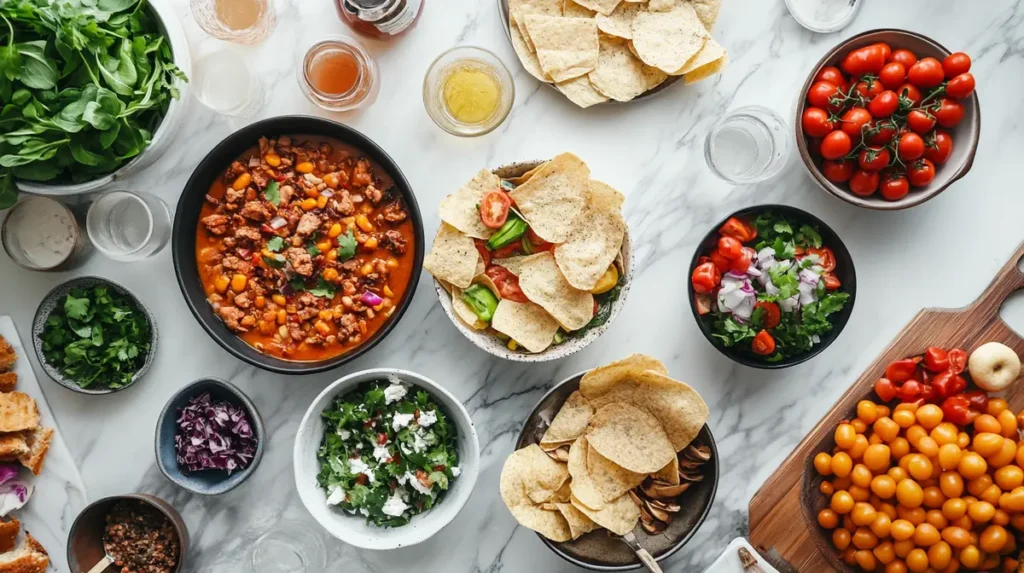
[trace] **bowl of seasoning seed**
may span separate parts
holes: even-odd
[[[68,539],[67,558],[71,571],[88,571],[107,557],[119,571],[145,571],[151,573],[178,573],[184,570],[189,541],[187,528],[178,511],[166,502],[152,495],[137,493],[108,497],[94,502],[85,508],[74,521]]]
[[[513,79],[508,69],[496,55],[485,49],[462,45],[442,53],[430,66],[425,77],[423,87],[423,100],[428,114],[436,124],[450,134],[465,137],[481,136],[495,129],[506,119],[513,105],[515,92]]]

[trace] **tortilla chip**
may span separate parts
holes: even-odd
[[[592,418],[586,434],[590,448],[620,466],[634,472],[647,474],[657,472],[675,457],[676,451],[667,436],[659,419],[647,411],[626,403],[616,402],[597,410]]]
[[[639,508],[628,495],[622,495],[608,503],[599,511],[595,511],[583,506],[577,506],[578,509],[598,525],[617,535],[625,535],[634,529],[640,517],[640,512]]]
[[[725,49],[716,41],[710,37],[698,53],[694,56],[682,67],[671,74],[675,76],[684,75],[695,71],[702,67],[717,61],[726,55]]]
[[[531,52],[535,52],[535,47],[528,34],[525,24],[525,17],[530,14],[544,15],[549,16],[562,16],[562,9],[561,0],[509,0],[508,2],[510,19],[516,24],[526,45]]]
[[[686,74],[684,77],[686,85],[698,82],[711,76],[719,73],[727,67],[729,60],[726,54],[723,57],[711,63]]]
[[[595,89],[588,75],[584,75],[555,84],[556,88],[564,94],[567,98],[578,106],[584,109],[597,104],[607,102],[609,98]]]
[[[672,10],[676,6],[677,0],[650,0],[648,4],[648,10],[652,12],[666,12]]]
[[[589,205],[604,210],[617,210],[621,211],[622,206],[625,200],[625,196],[614,188],[607,184],[597,180],[591,179],[589,182],[589,187],[591,194]]]
[[[618,208],[609,209],[615,199],[606,195],[597,196],[602,205],[594,205],[595,195],[592,191],[592,199],[584,218],[589,224],[577,228],[569,240],[556,246],[554,250],[555,261],[568,282],[577,289],[588,291],[592,290],[620,252],[626,229],[626,224]]]
[[[612,14],[621,1],[622,0],[574,0],[577,4],[601,14],[606,15]]]
[[[454,193],[447,196],[440,203],[440,219],[465,234],[475,238],[488,239],[496,231],[483,224],[478,207],[487,193],[500,189],[500,178],[487,169],[483,169]]]
[[[524,456],[517,451],[512,453],[506,460],[500,476],[499,487],[501,498],[518,523],[545,536],[553,541],[563,542],[571,540],[571,532],[564,518],[559,511],[546,511],[533,504],[526,492],[525,482],[520,470],[525,465]]]
[[[536,444],[532,444],[515,452],[520,459],[517,469],[523,478],[525,490],[529,498],[536,504],[547,502],[562,486],[569,478],[567,466],[554,460]]]
[[[486,330],[489,325],[478,317],[469,306],[462,298],[463,290],[453,286],[452,293],[452,306],[454,314],[463,322],[467,325],[476,330]]]
[[[571,480],[567,479],[562,485],[551,497],[551,502],[556,503],[568,503],[571,495],[571,485],[570,487]]]
[[[594,298],[590,292],[574,288],[562,273],[549,250],[528,257],[522,262],[519,278],[519,286],[528,299],[539,305],[546,311],[567,331],[578,330],[590,322],[594,313]]]
[[[633,472],[614,463],[589,446],[588,440],[587,453],[587,474],[592,484],[602,496],[604,502],[614,500],[642,483],[648,474]]]
[[[491,264],[504,267],[506,269],[514,275],[518,277],[520,275],[522,263],[528,256],[513,256],[502,259],[492,259]]]
[[[586,8],[578,4],[573,0],[563,0],[563,8],[562,15],[566,17],[573,17],[592,18],[595,16],[596,12],[588,8]]]
[[[533,303],[520,303],[504,299],[499,302],[491,322],[491,327],[511,338],[530,352],[537,353],[544,351],[552,344],[554,335],[559,327],[558,322],[541,307]]]
[[[526,15],[525,22],[529,36],[536,49],[537,56],[543,71],[557,82],[567,80],[590,72],[597,64],[599,50],[597,26],[593,19],[583,18],[568,18],[557,16]]]
[[[570,503],[555,503],[556,508],[562,515],[565,519],[570,529],[572,539],[575,540],[584,534],[599,528],[599,526],[585,514]]]
[[[710,36],[698,18],[690,2],[684,2],[665,12],[639,12],[633,22],[633,45],[639,58],[646,64],[657,68],[667,73],[671,73],[681,68],[694,56],[699,52]]]
[[[718,18],[721,6],[721,0],[690,0],[699,19],[708,31],[711,32]]]
[[[609,15],[600,14],[596,15],[596,22],[600,31],[606,34],[626,39],[632,39],[632,23],[637,13],[645,8],[638,3],[622,3]]]
[[[661,362],[650,356],[642,354],[633,354],[623,359],[589,371],[582,378],[580,382],[580,393],[589,400],[599,397],[608,392],[619,382],[625,380],[637,380],[644,372],[649,370],[667,374],[667,370]]]
[[[575,390],[567,399],[554,418],[541,439],[541,444],[572,442],[583,435],[591,418],[594,414],[594,410],[579,392]]]
[[[614,100],[623,102],[630,101],[647,90],[647,80],[643,70],[644,64],[631,54],[626,44],[621,40],[612,37],[602,36],[599,43],[600,47],[597,67],[588,76],[595,89]]]
[[[678,457],[674,456],[668,464],[660,470],[652,475],[653,478],[659,480],[667,482],[673,485],[679,485],[680,482]]]
[[[567,466],[571,479],[569,483],[572,497],[576,499],[590,509],[599,510],[604,507],[605,501],[604,491],[592,480],[588,468],[588,444],[585,436],[580,436],[570,448]]]
[[[531,169],[519,176],[506,179],[510,182],[517,187],[525,183],[544,166],[548,162],[542,162],[537,165]]]
[[[568,239],[584,213],[590,196],[589,181],[590,170],[580,158],[570,153],[563,153],[548,162],[528,181],[509,194],[536,234],[548,242],[561,243]]]
[[[431,250],[424,259],[423,267],[435,277],[459,288],[468,288],[476,274],[478,263],[481,257],[472,238],[460,232],[455,228],[442,222],[436,236]]]
[[[643,402],[636,405],[647,410],[659,419],[676,452],[682,450],[695,439],[706,422],[709,415],[708,407],[700,395],[688,385],[655,371],[647,371],[642,373],[638,381],[643,389]]]
[[[527,43],[519,27],[514,22],[510,22],[510,34],[514,50],[518,56],[525,70],[537,79],[543,82],[550,83],[554,81],[542,69],[536,54]]]
[[[665,82],[670,75],[657,68],[643,64],[643,70],[646,82],[647,82],[647,90],[651,90]]]

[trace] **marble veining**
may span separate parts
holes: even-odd
[[[96,255],[74,273],[108,276],[129,288],[155,312],[161,332],[161,349],[148,376],[130,390],[101,398],[74,394],[39,376],[47,398],[92,498],[140,490],[161,496],[180,509],[193,535],[191,572],[247,573],[247,552],[253,541],[284,518],[313,524],[297,498],[290,461],[293,435],[307,404],[332,380],[359,369],[385,365],[417,371],[443,384],[466,404],[480,433],[482,468],[471,502],[448,528],[422,545],[388,552],[359,551],[326,537],[330,564],[345,558],[363,563],[366,570],[519,573],[577,571],[545,548],[532,532],[517,526],[498,498],[498,474],[527,413],[554,382],[635,351],[649,353],[665,361],[673,375],[694,385],[708,402],[721,458],[721,483],[711,515],[687,547],[665,562],[665,571],[698,573],[712,562],[732,538],[747,533],[747,505],[754,492],[860,372],[922,306],[958,307],[973,301],[1022,238],[1020,185],[1016,168],[1024,151],[1022,2],[1011,0],[912,0],[866,3],[849,28],[836,34],[816,35],[801,28],[789,15],[782,0],[726,0],[714,36],[730,50],[731,65],[724,74],[692,87],[676,84],[655,97],[633,103],[580,110],[523,72],[506,40],[494,0],[430,0],[414,32],[392,43],[365,42],[380,64],[383,90],[373,108],[348,114],[326,114],[304,99],[296,84],[295,69],[306,47],[323,36],[346,33],[330,0],[277,0],[278,26],[268,41],[256,47],[236,48],[206,37],[191,19],[186,0],[174,0],[196,56],[224,47],[242,52],[267,86],[267,105],[255,119],[235,120],[217,116],[195,103],[173,146],[157,163],[120,186],[155,193],[173,205],[196,163],[227,134],[256,119],[283,114],[320,114],[352,125],[378,142],[398,162],[416,190],[429,238],[438,225],[438,201],[481,168],[573,151],[590,163],[595,175],[628,195],[625,211],[636,247],[636,275],[626,308],[607,333],[589,348],[563,361],[537,365],[506,363],[477,350],[453,327],[439,306],[426,272],[404,320],[386,341],[353,363],[337,371],[306,377],[278,376],[246,366],[215,345],[191,317],[175,284],[169,249],[144,262],[124,266]],[[815,187],[794,159],[775,181],[736,188],[715,178],[703,160],[703,139],[711,124],[728,109],[757,103],[790,118],[804,77],[824,52],[849,35],[883,26],[911,29],[973,56],[983,121],[980,149],[971,173],[939,197],[911,210],[888,214],[862,210],[833,199]],[[817,215],[834,228],[851,250],[860,286],[853,316],[839,340],[811,362],[779,372],[763,372],[736,365],[712,349],[693,322],[686,295],[687,266],[697,242],[714,222],[740,207],[772,202],[794,205]],[[265,419],[269,441],[261,467],[245,485],[218,498],[189,495],[164,478],[156,467],[152,441],[159,409],[178,388],[204,375],[226,378],[251,396]],[[516,106],[502,127],[479,139],[455,139],[433,125],[421,104],[421,78],[437,53],[460,43],[493,49],[515,73]],[[0,314],[10,314],[24,333],[43,294],[72,274],[31,273],[0,256]]]

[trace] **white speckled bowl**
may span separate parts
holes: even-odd
[[[377,368],[354,373],[337,380],[320,393],[307,410],[298,428],[293,449],[293,464],[296,487],[303,504],[318,523],[332,536],[357,547],[376,550],[389,550],[414,545],[426,540],[441,530],[457,516],[469,499],[475,485],[480,463],[479,440],[470,415],[459,401],[439,384],[419,374],[395,368]],[[324,423],[320,413],[338,396],[347,393],[362,383],[385,378],[392,375],[413,386],[426,391],[441,407],[456,429],[458,438],[460,476],[453,481],[444,498],[430,510],[416,516],[405,526],[394,528],[385,528],[369,525],[361,515],[350,515],[341,510],[326,506],[326,492],[316,484],[320,466],[316,456],[324,434]]]
[[[624,306],[632,281],[633,259],[629,230],[627,226],[620,252],[620,259],[623,279],[621,291],[617,300],[613,302],[609,318],[603,325],[593,328],[580,338],[571,338],[559,345],[554,345],[539,353],[530,353],[524,350],[510,350],[503,341],[487,330],[481,331],[476,330],[467,325],[454,314],[451,302],[451,294],[434,278],[434,284],[441,306],[455,327],[477,347],[497,357],[512,361],[523,362],[545,362],[564,358],[582,350],[591,344],[609,328]],[[512,178],[520,175],[539,165],[543,161],[527,161],[496,168],[493,172],[503,178]]]

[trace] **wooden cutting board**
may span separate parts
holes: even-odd
[[[1009,296],[1024,286],[1024,274],[1017,267],[1024,254],[1023,242],[974,304],[958,309],[924,309],[900,332],[889,346],[864,372],[772,475],[753,497],[749,505],[750,541],[779,567],[800,572],[827,572],[835,570],[820,555],[811,537],[820,533],[809,528],[801,509],[801,491],[806,460],[816,454],[816,446],[832,432],[841,419],[851,417],[858,401],[872,394],[874,383],[891,361],[920,354],[929,346],[964,348],[969,353],[985,342],[996,341],[1008,345],[1024,358],[1024,340],[999,317],[1000,308]],[[1005,397],[1014,411],[1024,408],[1024,382],[1019,381],[1008,390]]]

